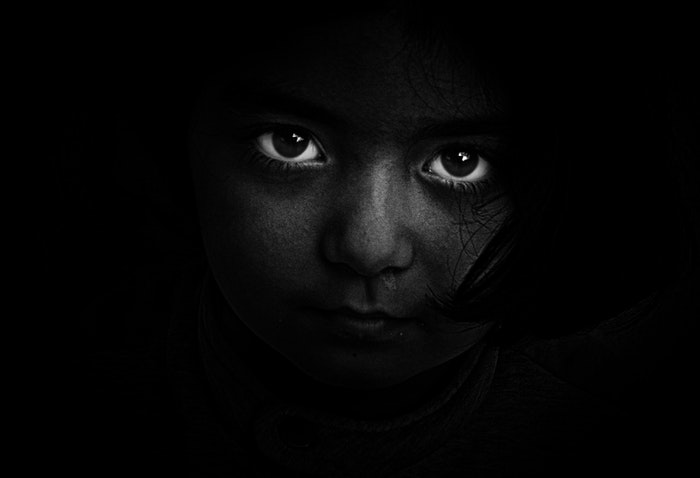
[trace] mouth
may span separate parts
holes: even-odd
[[[416,322],[415,318],[398,317],[379,310],[369,310],[361,311],[347,306],[335,309],[308,308],[314,326],[331,335],[335,338],[347,343],[360,344],[374,344],[400,342],[408,339],[412,327]]]

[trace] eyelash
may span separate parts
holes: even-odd
[[[288,128],[294,128],[294,125],[273,123],[244,128],[239,128],[234,140],[238,144],[244,146],[246,149],[245,159],[250,162],[254,166],[262,169],[267,172],[288,175],[301,172],[308,169],[315,169],[307,165],[307,163],[296,163],[281,161],[270,157],[262,153],[256,145],[256,141],[259,136],[266,133],[283,127]],[[309,132],[308,134],[319,146],[322,158],[326,159],[326,155],[320,146],[320,142]],[[295,127],[301,131],[308,132],[308,130],[302,127]]]
[[[246,156],[257,166],[268,172],[280,174],[289,175],[307,170],[316,169],[316,166],[309,166],[309,163],[299,162],[288,162],[275,159],[263,154],[256,145],[256,139],[261,135],[281,127],[295,127],[287,124],[271,124],[252,128],[243,135],[244,142],[249,150]],[[433,174],[427,175],[430,181],[436,183],[441,187],[446,187],[453,192],[472,195],[479,197],[488,191],[496,183],[493,172],[485,178],[477,181],[467,182],[452,181]],[[442,146],[431,155],[429,161],[448,147],[455,146],[469,147],[477,154],[490,162],[493,167],[492,155],[483,153],[481,149],[465,143],[451,143]],[[316,137],[303,127],[299,127],[300,131],[307,133],[316,143],[320,150],[321,158],[326,161],[327,157]]]
[[[305,163],[301,163],[287,162],[268,157],[268,156],[262,153],[253,145],[249,153],[251,158],[261,167],[268,171],[275,173],[284,173],[286,174],[298,172],[308,169],[316,169],[305,165]]]
[[[474,182],[462,182],[450,181],[436,176],[430,179],[440,183],[439,187],[447,187],[451,191],[457,194],[465,194],[477,198],[477,202],[485,196],[492,188],[496,186],[496,182],[492,175],[488,177]]]

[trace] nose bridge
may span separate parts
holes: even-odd
[[[369,276],[377,275],[386,269],[402,269],[408,267],[413,259],[413,251],[408,232],[406,201],[407,194],[402,184],[402,172],[392,161],[380,161],[369,167],[359,168],[347,181],[338,213],[338,227],[332,239],[329,256],[332,262],[343,262],[362,275]]]
[[[357,182],[357,196],[353,202],[353,216],[357,227],[376,240],[386,238],[391,229],[400,226],[396,223],[401,212],[397,205],[400,193],[396,188],[396,180],[392,180],[392,169],[384,165],[372,169],[361,175]]]

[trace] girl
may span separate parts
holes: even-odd
[[[102,471],[202,476],[518,476],[639,470],[678,463],[679,443],[669,439],[668,416],[658,410],[673,404],[672,420],[686,419],[682,386],[687,356],[677,351],[690,330],[693,228],[679,180],[681,152],[672,148],[669,112],[662,88],[664,64],[650,72],[648,64],[664,59],[651,49],[630,50],[599,26],[595,43],[574,28],[521,27],[475,9],[458,17],[419,7],[391,6],[312,19],[290,8],[265,17],[264,39],[240,25],[189,44],[192,78],[172,84],[174,71],[160,64],[152,71],[169,74],[148,80],[160,96],[123,96],[145,108],[143,134],[160,149],[165,133],[163,104],[173,109],[171,92],[183,87],[196,94],[179,93],[189,105],[187,146],[202,240],[202,261],[138,247],[157,274],[125,271],[113,292],[90,302],[81,339],[91,344],[90,386],[76,410],[97,420],[83,420],[82,435],[103,440],[81,442]],[[154,184],[142,181],[152,197]],[[123,150],[135,157],[134,143]],[[147,237],[155,237],[151,218]],[[160,150],[161,161],[174,161]]]

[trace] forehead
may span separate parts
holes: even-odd
[[[235,104],[251,106],[255,103],[272,106],[279,97],[302,100],[306,104],[331,113],[343,120],[353,120],[375,131],[396,129],[411,125],[460,119],[493,120],[503,116],[505,105],[501,94],[485,84],[479,72],[465,58],[453,59],[440,44],[421,44],[406,37],[397,24],[386,18],[329,22],[306,29],[279,42],[267,42],[249,52],[244,63],[234,60],[219,84],[221,92]]]

